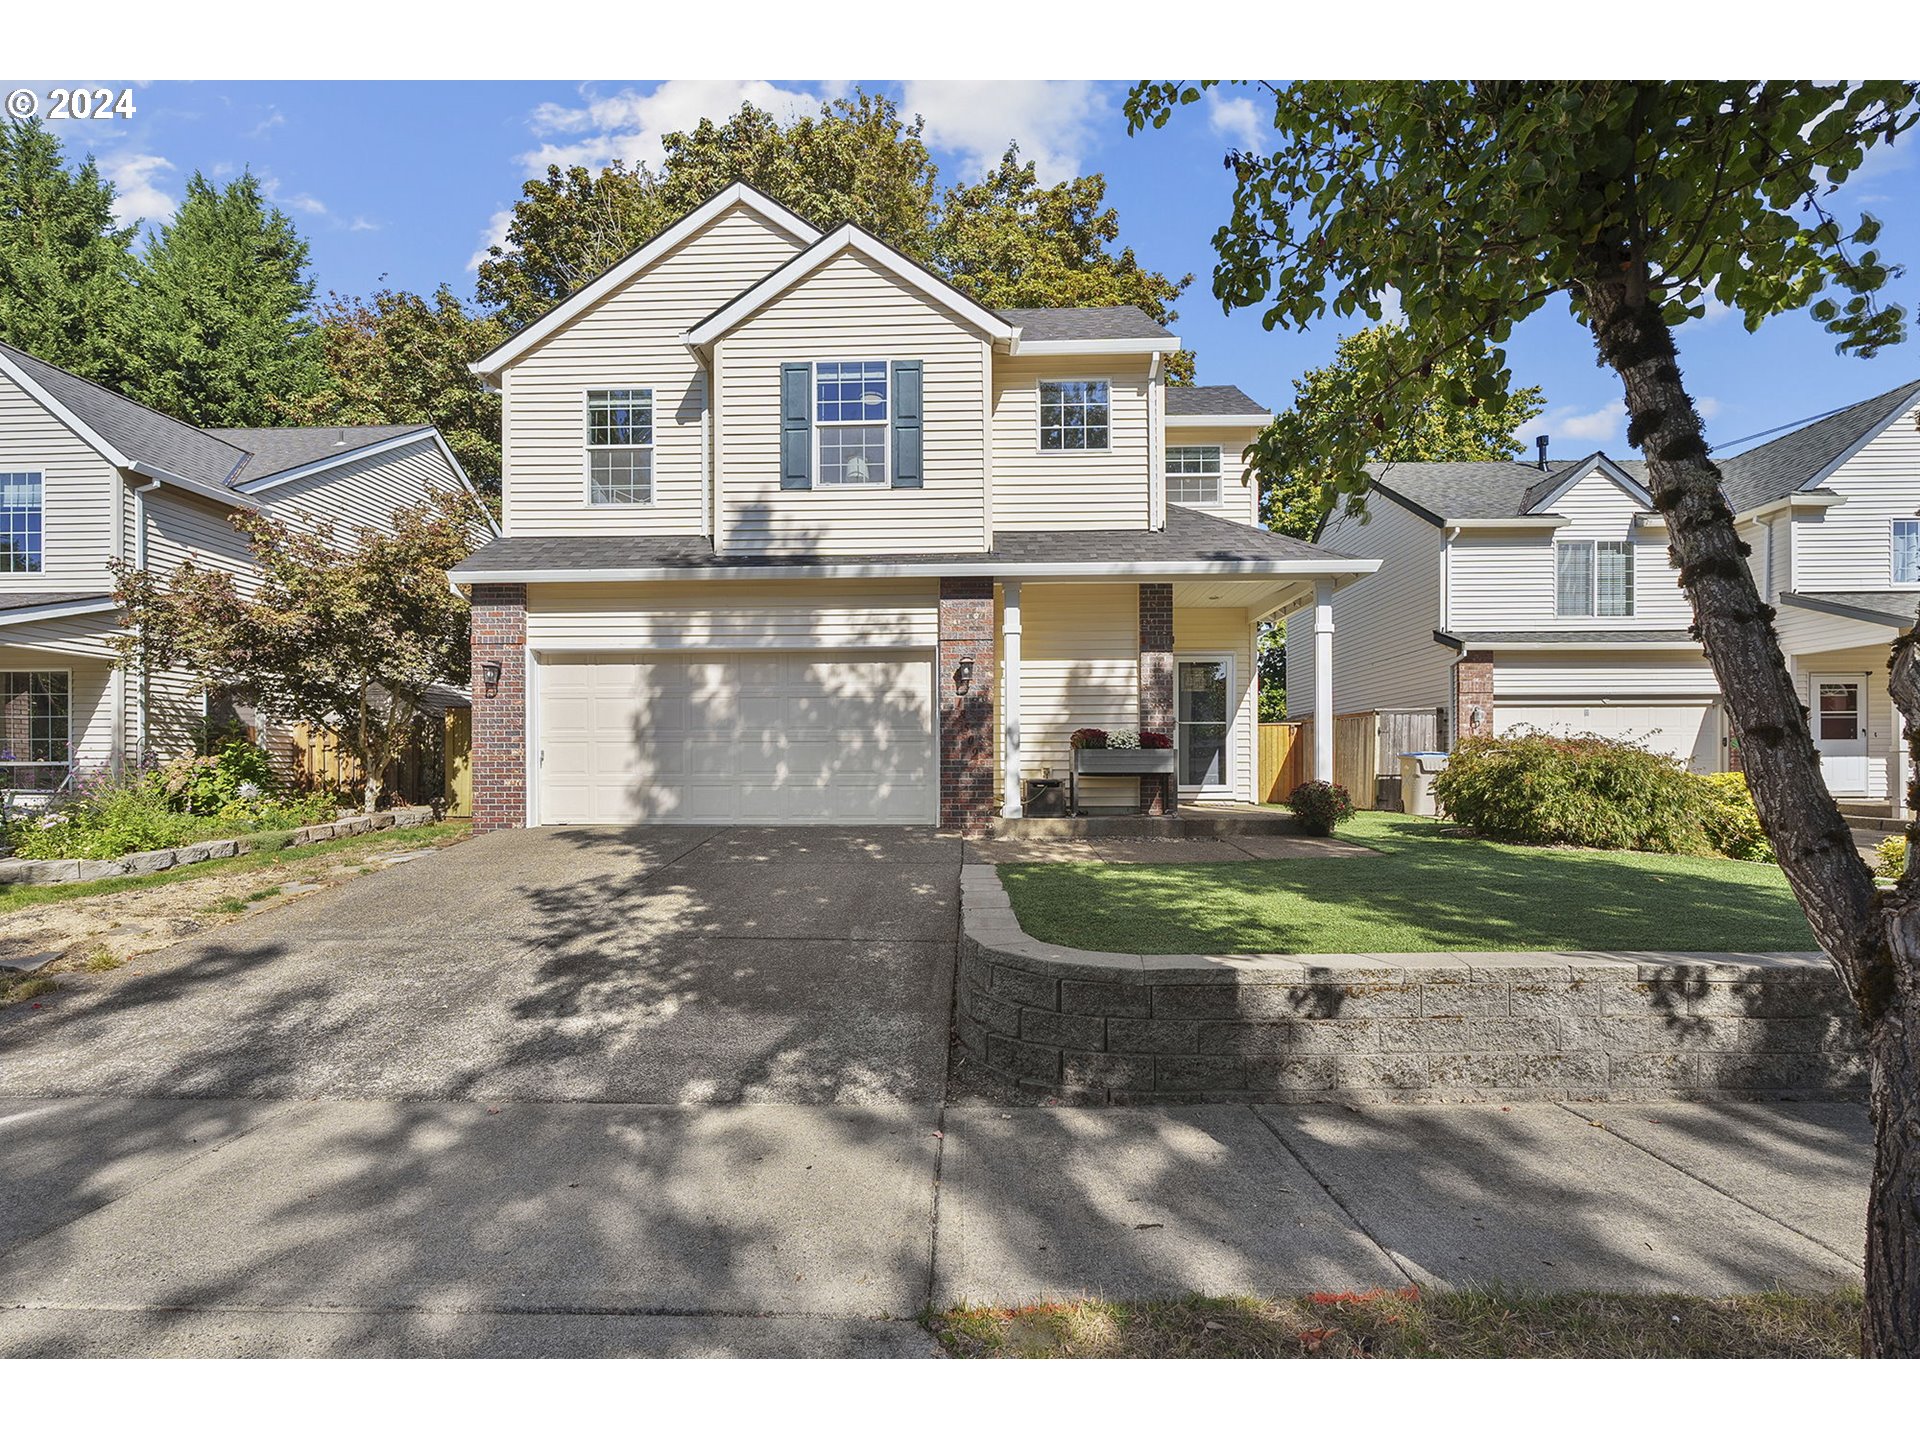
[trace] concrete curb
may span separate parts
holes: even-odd
[[[957,1025],[963,1043],[985,1068],[1028,1087],[1065,1097],[1112,1101],[1546,1100],[1714,1098],[1852,1098],[1865,1092],[1866,1074],[1860,1032],[1838,980],[1819,952],[1468,952],[1330,955],[1137,955],[1088,952],[1041,942],[1023,931],[994,866],[967,865],[962,872],[962,953]]]
[[[254,836],[241,836],[100,860],[0,860],[0,886],[19,884],[52,885],[77,883],[134,875],[154,874],[181,867],[234,856],[255,849]],[[289,848],[391,828],[414,828],[432,821],[431,807],[418,806],[340,817],[333,821],[300,828],[288,843]]]

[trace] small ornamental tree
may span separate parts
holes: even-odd
[[[228,688],[245,695],[268,715],[337,731],[342,745],[364,768],[364,807],[376,806],[384,773],[408,742],[429,686],[465,683],[469,672],[469,606],[448,582],[447,570],[470,552],[480,510],[466,494],[444,494],[393,515],[391,532],[364,526],[343,537],[332,524],[301,517],[300,523],[243,511],[231,523],[250,540],[262,579],[250,593],[229,572],[185,562],[165,578],[117,564],[115,595],[127,614],[127,632],[119,642],[124,664],[143,669],[187,669],[207,689]]]
[[[1905,312],[1875,298],[1899,272],[1873,249],[1879,227],[1870,215],[1848,229],[1831,211],[1833,190],[1857,172],[1871,147],[1892,143],[1920,120],[1920,85],[1913,82],[1450,82],[1263,82],[1274,128],[1269,153],[1226,156],[1236,183],[1231,212],[1215,236],[1214,294],[1228,310],[1257,306],[1267,327],[1300,328],[1326,315],[1382,317],[1384,296],[1398,293],[1407,325],[1356,369],[1337,424],[1319,426],[1312,463],[1336,492],[1360,498],[1375,438],[1403,428],[1429,377],[1451,366],[1445,397],[1457,405],[1494,404],[1511,389],[1504,348],[1516,324],[1551,302],[1568,305],[1623,388],[1630,443],[1645,454],[1654,503],[1667,520],[1672,561],[1738,733],[1747,781],[1779,863],[1856,1007],[1867,1039],[1876,1154],[1868,1211],[1864,1349],[1875,1356],[1920,1356],[1920,873],[1910,870],[1880,893],[1822,779],[1805,709],[1756,586],[1679,364],[1673,331],[1717,300],[1754,329],[1770,316],[1803,309],[1837,338],[1840,351],[1866,356],[1905,337]],[[1160,126],[1204,88],[1182,82],[1144,82],[1127,99],[1130,126]],[[1920,747],[1920,655],[1905,636],[1892,649],[1890,689]]]

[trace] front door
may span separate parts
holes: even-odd
[[[1188,794],[1229,793],[1232,780],[1229,735],[1231,721],[1232,663],[1230,656],[1178,659],[1176,668],[1177,740],[1180,790]]]
[[[1812,675],[1815,740],[1826,785],[1834,796],[1861,796],[1867,794],[1867,729],[1864,708],[1864,682],[1860,676]]]

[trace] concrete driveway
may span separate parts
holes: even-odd
[[[236,923],[111,974],[66,976],[51,1005],[0,1011],[0,1096],[573,1100],[655,1103],[938,1101],[943,1093],[962,842],[926,831],[885,828],[764,829],[760,828],[563,828],[493,834]]]

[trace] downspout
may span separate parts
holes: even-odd
[[[139,654],[139,665],[135,698],[135,768],[143,767],[146,759],[150,697],[150,679],[143,649]],[[148,559],[146,494],[160,488],[162,482],[154,480],[147,484],[134,488],[135,569],[143,573],[147,570]]]
[[[1441,620],[1440,630],[1452,634],[1450,591],[1451,545],[1461,532],[1458,526],[1443,526],[1441,530],[1440,563],[1441,594],[1440,599]],[[1450,751],[1459,738],[1457,707],[1457,676],[1449,663],[1446,691],[1447,747]]]

